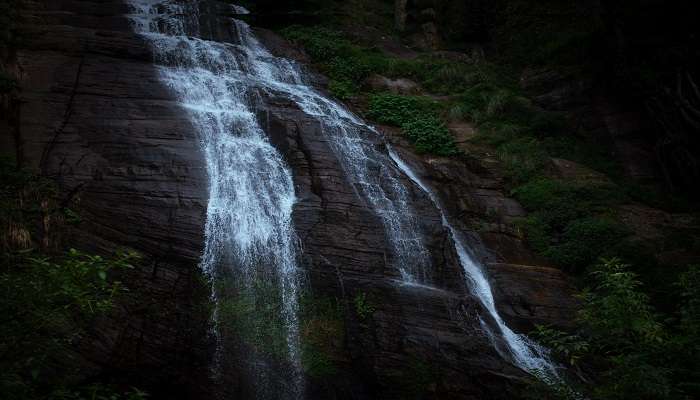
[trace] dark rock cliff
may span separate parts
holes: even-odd
[[[119,1],[46,0],[25,3],[23,33],[27,41],[17,53],[16,65],[22,88],[16,126],[20,135],[2,140],[16,148],[24,164],[56,180],[67,201],[76,206],[82,217],[81,225],[64,233],[64,242],[103,253],[125,245],[146,255],[143,267],[123,278],[131,290],[113,316],[99,323],[90,338],[81,345],[87,380],[99,377],[143,387],[156,398],[207,398],[210,393],[207,289],[197,266],[202,247],[207,195],[205,167],[194,129],[167,89],[158,82],[146,44],[132,32],[124,16],[128,8]],[[398,273],[393,267],[380,220],[350,186],[318,123],[284,99],[269,97],[259,115],[272,140],[293,170],[298,199],[293,218],[303,249],[303,264],[311,291],[331,296],[349,305],[358,293],[369,293],[377,309],[366,321],[350,312],[345,318],[346,335],[339,375],[328,382],[310,381],[309,390],[313,398],[399,398],[406,383],[418,379],[415,365],[428,365],[430,377],[426,390],[430,398],[481,399],[515,397],[525,375],[499,357],[475,318],[480,304],[468,294],[455,252],[436,210],[424,194],[406,179],[414,207],[429,238],[435,284],[443,290],[405,288],[395,283]],[[517,330],[526,331],[535,323],[566,324],[573,308],[565,277],[551,268],[523,266],[537,262],[513,232],[512,218],[524,213],[517,204],[503,194],[500,182],[485,166],[463,160],[422,158],[411,155],[398,139],[392,139],[406,158],[436,188],[461,230],[480,233],[485,247],[483,252],[502,312]],[[204,13],[204,17],[218,22],[210,36],[224,41],[230,38],[230,25],[222,18]],[[259,32],[276,52],[292,57],[295,50],[269,32]]]
[[[15,56],[21,88],[17,139],[6,141],[16,147],[24,166],[39,171],[57,182],[66,202],[79,211],[82,223],[62,235],[65,244],[99,252],[108,252],[121,247],[133,248],[147,256],[143,267],[123,278],[130,291],[115,314],[98,324],[91,337],[82,346],[87,381],[104,375],[110,380],[143,387],[157,395],[188,397],[200,392],[200,386],[207,377],[207,358],[206,349],[208,312],[202,307],[208,296],[197,271],[206,205],[206,174],[194,131],[167,91],[155,77],[149,49],[131,30],[127,20],[121,16],[128,10],[121,1],[24,1],[22,32],[24,43]]]

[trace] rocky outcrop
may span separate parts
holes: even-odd
[[[364,84],[369,90],[377,92],[387,92],[404,95],[413,95],[420,94],[422,91],[421,87],[415,82],[405,78],[391,79],[381,75],[373,74],[365,80]]]
[[[412,46],[422,50],[435,50],[454,44],[460,47],[474,43],[482,42],[489,36],[488,27],[495,5],[494,3],[482,0],[454,1],[417,0],[394,0],[394,23],[396,30],[402,34]]]
[[[349,397],[358,387],[350,387],[346,382],[356,382],[351,371],[362,371],[363,391],[379,398],[399,398],[417,393],[406,393],[406,385],[415,380],[418,366],[434,371],[420,394],[433,398],[505,398],[522,373],[502,360],[480,328],[475,313],[479,311],[479,302],[467,295],[454,249],[443,228],[436,210],[422,192],[407,181],[403,183],[411,189],[412,203],[428,239],[432,259],[434,289],[402,285],[392,259],[381,222],[366,203],[351,187],[318,122],[310,118],[283,99],[270,98],[265,118],[269,123],[268,131],[277,147],[282,150],[293,170],[299,199],[294,214],[294,221],[304,249],[303,264],[308,273],[311,290],[339,298],[353,310],[352,301],[356,296],[363,293],[370,297],[375,308],[370,320],[365,321],[354,315],[348,315],[346,357],[350,362],[337,379],[335,396]]]
[[[567,276],[559,270],[547,266],[548,262],[532,252],[523,241],[523,236],[517,225],[518,219],[527,215],[517,201],[506,194],[503,177],[498,175],[497,161],[487,152],[480,152],[478,147],[471,144],[464,148],[469,153],[461,159],[438,157],[418,157],[407,151],[407,143],[391,129],[385,128],[395,146],[399,146],[403,158],[409,160],[414,167],[439,194],[444,206],[448,211],[452,222],[458,225],[462,231],[472,236],[472,247],[483,261],[493,289],[497,307],[503,318],[518,332],[530,332],[538,324],[571,327],[578,305],[573,296],[574,289]]]
[[[536,105],[546,110],[560,113],[566,116],[572,129],[571,134],[590,138],[605,144],[612,150],[611,157],[620,161],[626,175],[638,181],[647,182],[658,181],[659,173],[653,150],[653,144],[650,140],[654,135],[649,133],[650,122],[642,112],[629,107],[606,93],[599,83],[589,77],[582,77],[579,72],[571,68],[528,68],[521,74],[520,86],[533,100]]]
[[[501,263],[490,263],[486,266],[495,290],[495,299],[503,316],[514,330],[528,332],[534,329],[534,325],[549,325],[561,328],[572,328],[579,304],[572,295],[574,289],[562,271],[555,268]]]
[[[21,135],[14,143],[26,165],[56,179],[67,202],[81,214],[82,223],[65,234],[65,242],[98,252],[108,252],[124,245],[145,254],[144,265],[122,277],[131,290],[113,315],[100,322],[81,346],[86,380],[99,377],[148,390],[154,398],[210,398],[207,289],[198,271],[207,198],[206,173],[195,131],[169,91],[160,84],[147,46],[131,29],[123,16],[129,9],[120,1],[51,0],[27,2],[23,32],[28,42],[17,54],[22,88],[20,117]],[[313,398],[405,398],[503,399],[516,397],[526,375],[499,356],[476,317],[486,315],[466,288],[455,251],[437,212],[425,193],[403,178],[431,254],[433,288],[400,285],[381,221],[349,182],[320,125],[284,98],[266,96],[258,117],[292,169],[298,201],[292,218],[303,249],[302,263],[310,291],[336,298],[346,306],[345,337],[337,374],[323,382],[311,380],[308,389]],[[529,265],[535,258],[523,245],[512,221],[524,213],[517,203],[503,194],[502,183],[481,164],[471,159],[416,158],[400,140],[395,140],[403,156],[430,181],[461,230],[481,236],[473,242],[482,259],[496,263],[490,270],[505,315],[519,327],[563,319],[565,306],[555,307],[557,295],[566,296],[565,278],[551,270],[532,267],[506,267],[506,263]],[[208,2],[209,39],[231,40],[231,31],[223,19],[215,19],[221,8]],[[271,33],[259,29],[258,34],[277,53],[303,60],[303,55]],[[374,308],[367,318],[353,311],[353,299],[362,294],[371,299]],[[381,138],[367,131],[381,149]],[[236,386],[236,375],[224,382]],[[321,87],[323,78],[313,79]]]
[[[59,185],[65,205],[79,212],[81,223],[62,234],[64,244],[102,253],[125,247],[137,250],[145,256],[141,267],[120,277],[130,289],[113,314],[97,324],[90,337],[83,339],[80,352],[87,381],[102,376],[105,380],[140,387],[157,397],[186,398],[206,391],[207,367],[207,294],[197,268],[201,246],[206,199],[205,170],[194,131],[167,90],[158,83],[147,46],[135,35],[124,16],[128,8],[119,0],[98,2],[65,0],[24,1],[22,33],[24,43],[15,56],[21,89],[18,123],[21,133],[11,140],[25,166],[54,179]]]

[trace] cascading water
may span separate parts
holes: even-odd
[[[256,82],[272,78],[273,69],[247,59],[249,34],[246,26],[236,20],[241,35],[239,44],[227,44],[199,39],[198,2],[183,2],[156,0],[127,0],[133,11],[130,17],[137,32],[147,39],[153,50],[160,80],[172,90],[196,129],[207,164],[209,179],[209,196],[205,234],[206,239],[202,267],[215,281],[223,276],[230,276],[236,281],[236,294],[247,296],[245,301],[252,302],[252,309],[263,308],[269,301],[280,305],[278,318],[285,336],[287,371],[285,378],[286,393],[261,394],[272,374],[259,359],[251,361],[258,398],[301,398],[303,389],[300,356],[298,309],[299,273],[297,269],[295,235],[291,218],[295,197],[291,173],[279,153],[268,141],[255,116]],[[261,283],[275,283],[274,299],[257,294]],[[214,284],[217,324],[220,303],[224,300],[218,284]],[[237,307],[249,304],[238,301]],[[259,336],[268,332],[252,332]],[[235,12],[245,12],[239,8]]]
[[[490,286],[483,272],[468,252],[461,234],[449,222],[436,196],[392,150],[388,156],[380,151],[362,133],[374,130],[340,105],[304,83],[299,68],[291,61],[274,57],[259,43],[245,23],[233,19],[239,43],[230,44],[198,39],[198,1],[180,2],[169,0],[127,0],[133,10],[131,18],[138,32],[149,41],[153,49],[160,79],[173,90],[197,130],[208,166],[210,193],[206,226],[206,243],[202,266],[213,278],[222,274],[222,267],[228,266],[244,289],[254,288],[258,280],[274,281],[279,288],[280,316],[286,336],[286,361],[292,368],[286,398],[300,398],[303,390],[299,345],[298,301],[299,281],[296,259],[295,237],[291,217],[295,198],[291,175],[280,155],[268,141],[255,116],[256,102],[261,92],[282,95],[296,102],[303,111],[319,121],[355,190],[380,215],[398,269],[404,282],[414,284],[429,283],[430,256],[424,245],[423,236],[409,203],[408,192],[399,179],[403,173],[425,192],[441,212],[443,225],[450,233],[470,287],[494,321],[514,363],[525,370],[538,371],[550,380],[558,379],[556,369],[537,345],[510,330],[497,312]],[[235,14],[246,13],[245,9],[233,5]],[[483,327],[491,334],[491,328],[482,321]]]
[[[466,278],[473,293],[480,301],[495,323],[507,347],[508,354],[515,364],[525,370],[539,375],[544,379],[552,383],[560,381],[555,365],[548,358],[546,350],[523,335],[516,334],[504,322],[497,310],[490,285],[482,270],[468,251],[461,233],[450,223],[436,195],[398,155],[393,149],[389,148],[389,154],[391,158],[402,171],[418,186],[428,195],[440,212],[443,226],[449,231]],[[488,334],[493,337],[491,329],[482,319],[481,324]],[[494,344],[499,351],[499,347],[494,340]]]
[[[363,197],[381,218],[403,282],[417,284],[430,282],[430,258],[414,213],[410,206],[406,189],[399,180],[400,172],[395,169],[388,157],[377,149],[362,133],[373,130],[339,104],[331,100],[304,83],[298,66],[288,60],[275,57],[264,48],[251,33],[248,25],[242,24],[239,31],[246,52],[257,79],[255,84],[271,93],[281,94],[295,102],[306,114],[316,118],[321,123],[323,132],[331,138],[330,142],[355,190]]]

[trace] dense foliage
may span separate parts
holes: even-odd
[[[76,361],[75,349],[90,322],[111,309],[115,297],[126,288],[118,281],[108,280],[108,275],[115,269],[129,268],[134,257],[128,254],[121,254],[112,259],[88,255],[73,249],[63,256],[51,258],[30,252],[7,254],[3,257],[2,271],[0,275],[0,313],[3,317],[3,322],[0,326],[0,390],[6,399],[32,399],[46,396],[62,398],[68,389],[64,388],[80,370],[80,363]]]
[[[697,361],[700,357],[700,346],[698,308],[700,301],[700,267],[692,267],[682,274],[677,284],[679,305],[673,318],[663,318],[651,304],[650,298],[645,294],[636,274],[618,259],[609,259],[602,262],[592,273],[592,285],[580,294],[584,305],[578,316],[579,327],[576,333],[569,334],[545,327],[539,327],[537,336],[554,350],[562,360],[575,367],[594,366],[598,373],[592,378],[595,383],[586,386],[594,399],[692,399],[700,395],[700,372]]]
[[[143,393],[134,390],[118,391],[106,385],[95,383],[86,386],[80,384],[81,363],[76,350],[92,322],[110,311],[116,298],[127,289],[113,276],[116,271],[131,268],[137,257],[134,253],[123,252],[109,258],[84,253],[74,249],[64,252],[52,249],[49,221],[54,219],[75,220],[77,215],[67,208],[57,206],[56,191],[50,182],[26,171],[17,169],[13,163],[3,158],[0,162],[0,246],[3,252],[0,261],[0,352],[0,393],[3,399],[14,400],[49,399],[100,399],[111,400],[144,398]]]
[[[424,98],[386,94],[370,95],[368,111],[368,117],[380,123],[400,127],[410,142],[414,144],[418,153],[429,153],[446,156],[459,153],[455,146],[453,137],[437,112],[439,106],[435,102]]]
[[[524,238],[535,251],[574,275],[581,286],[584,307],[575,330],[569,333],[541,327],[539,335],[581,379],[573,379],[569,384],[593,399],[688,399],[697,397],[698,366],[697,287],[698,269],[673,261],[662,268],[652,246],[640,239],[621,214],[624,207],[641,204],[672,212],[697,211],[691,201],[651,185],[640,185],[623,175],[612,138],[581,135],[567,110],[543,110],[518,84],[524,67],[560,70],[577,78],[597,83],[601,91],[612,89],[625,95],[614,98],[633,108],[662,113],[661,124],[640,141],[656,142],[657,157],[672,188],[685,185],[697,173],[697,142],[687,134],[697,129],[698,85],[692,70],[698,47],[693,48],[688,18],[675,15],[684,8],[650,0],[633,5],[590,1],[541,1],[520,0],[487,2],[477,1],[432,3],[431,14],[419,12],[428,5],[409,3],[409,27],[403,39],[420,33],[423,21],[436,21],[445,44],[471,54],[465,59],[421,54],[408,58],[393,56],[351,29],[364,23],[346,14],[348,31],[306,26],[287,27],[284,34],[304,47],[315,64],[330,77],[330,92],[357,106],[374,122],[400,127],[418,151],[446,155],[456,154],[448,123],[469,121],[479,132],[472,144],[491,149],[500,162],[508,189],[529,213],[518,223]],[[424,91],[422,95],[379,94],[363,84],[372,74],[414,80]],[[664,249],[700,250],[691,220],[687,228],[670,228],[662,232]],[[542,391],[532,390],[532,398],[572,397],[571,388],[545,385]],[[662,33],[652,32],[653,16],[659,15]],[[393,23],[385,20],[385,26],[372,25],[387,35],[396,34],[385,28]],[[470,53],[475,46],[490,49],[489,54]],[[561,167],[555,160],[564,160],[574,167]],[[676,18],[679,27],[666,26]]]

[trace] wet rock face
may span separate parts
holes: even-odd
[[[197,268],[201,247],[207,192],[204,166],[194,131],[166,88],[159,84],[152,65],[150,49],[132,31],[124,15],[128,8],[120,1],[85,1],[47,0],[24,2],[26,23],[20,28],[26,43],[16,52],[21,85],[19,119],[19,141],[14,140],[25,166],[41,172],[57,181],[67,205],[79,213],[82,222],[64,235],[63,244],[101,253],[111,253],[115,248],[130,247],[146,256],[141,267],[120,277],[130,289],[113,314],[96,324],[94,331],[81,344],[80,352],[85,364],[86,380],[96,376],[138,387],[160,397],[183,398],[206,392],[207,366],[207,294]]]
[[[407,395],[406,390],[422,393],[430,398],[507,398],[522,373],[503,361],[479,326],[476,313],[484,315],[477,300],[468,295],[454,248],[441,225],[437,211],[419,190],[406,181],[405,185],[411,189],[412,204],[425,228],[430,229],[428,246],[433,256],[433,282],[438,289],[407,287],[398,283],[399,273],[392,259],[381,222],[364,201],[351,187],[319,124],[288,103],[269,99],[265,117],[273,143],[282,150],[293,170],[299,201],[295,209],[294,222],[304,250],[302,265],[309,277],[308,286],[312,292],[326,294],[338,298],[352,310],[355,296],[365,294],[371,298],[375,309],[370,318],[363,319],[351,312],[346,318],[346,345],[344,349],[346,364],[335,380],[334,396],[351,399],[358,390],[372,398],[400,398]],[[407,388],[417,379],[426,379],[424,388]],[[320,392],[318,398],[327,398],[328,392]],[[311,392],[321,390],[311,383]],[[367,132],[368,138],[375,134]]]
[[[400,154],[427,183],[437,191],[445,209],[453,224],[472,239],[471,247],[482,261],[491,285],[499,312],[509,326],[517,332],[526,333],[532,331],[537,324],[570,327],[576,315],[578,304],[573,296],[573,288],[567,276],[559,270],[547,266],[547,262],[536,255],[527,247],[517,226],[518,219],[527,215],[518,202],[508,197],[502,177],[494,173],[499,168],[493,168],[494,159],[488,154],[479,154],[476,148],[465,147],[466,156],[461,159],[426,156],[421,157],[411,154],[410,147],[397,131],[387,128],[383,128]]]
[[[207,199],[206,168],[193,127],[169,91],[158,82],[147,45],[131,30],[123,15],[128,10],[120,1],[47,0],[27,3],[26,45],[18,51],[17,62],[22,71],[21,140],[16,143],[26,164],[56,179],[71,207],[78,210],[84,222],[66,234],[65,243],[104,253],[125,245],[145,254],[144,266],[121,277],[131,291],[114,315],[100,322],[81,348],[88,377],[100,376],[150,391],[153,398],[211,398],[209,375],[208,295],[197,265],[202,248]],[[337,299],[350,311],[344,316],[345,336],[337,374],[323,381],[308,380],[310,398],[369,399],[422,395],[437,399],[499,399],[514,398],[525,374],[503,361],[479,326],[476,313],[485,314],[466,289],[455,251],[432,203],[416,186],[403,179],[431,251],[434,289],[404,287],[397,283],[398,274],[380,219],[350,184],[320,125],[286,99],[267,96],[258,118],[292,169],[298,199],[293,218],[303,251],[301,263],[307,277],[307,290]],[[413,157],[404,147],[401,154],[431,182],[464,232],[478,232],[485,245],[482,258],[491,262],[530,264],[533,259],[512,228],[511,220],[523,214],[518,205],[503,195],[498,179],[490,176],[484,167],[458,160]],[[494,267],[488,269],[503,303],[502,313],[517,327],[564,317],[551,304],[556,301],[548,289],[562,284],[561,275]],[[203,18],[209,18],[206,38],[229,41],[233,36],[220,3],[205,4]],[[276,53],[303,61],[303,55],[272,33],[260,30],[257,35]],[[359,316],[353,300],[363,293],[372,299],[374,310],[369,317]],[[314,76],[313,83],[321,88],[324,79]],[[237,376],[231,376],[225,384],[236,385]],[[367,131],[380,148],[380,138]]]

